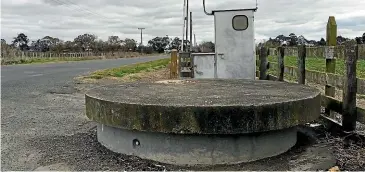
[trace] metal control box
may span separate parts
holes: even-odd
[[[258,8],[250,9],[218,10],[207,13],[205,10],[205,5],[204,8],[204,12],[208,15],[214,15],[215,43],[215,53],[192,53],[194,68],[194,78],[209,78],[213,77],[216,78],[239,79],[256,79],[256,63],[254,19],[254,14]]]

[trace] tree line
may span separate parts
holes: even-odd
[[[115,52],[120,51],[129,52],[140,52],[149,53],[156,52],[161,53],[167,50],[176,49],[180,50],[182,42],[180,38],[177,37],[173,38],[169,38],[168,36],[162,37],[156,37],[148,41],[148,44],[145,46],[138,44],[136,40],[128,38],[122,39],[117,36],[109,36],[106,42],[99,38],[95,35],[86,33],[78,36],[71,41],[64,41],[56,37],[46,36],[42,38],[35,41],[30,41],[27,35],[23,33],[19,33],[16,37],[13,38],[12,42],[8,43],[3,39],[1,39],[1,46],[3,51],[7,50],[12,49],[23,51],[40,52],[53,52],[57,53],[74,52]],[[201,49],[205,51],[214,51],[214,42],[204,42],[198,46],[193,46],[188,40],[184,40],[184,46],[188,48],[192,45],[193,49],[199,52],[202,52]]]
[[[323,37],[318,41],[314,40],[310,40],[306,39],[303,35],[298,36],[294,33],[290,33],[289,36],[279,35],[277,37],[273,38],[270,37],[268,40],[266,40],[258,45],[259,47],[263,45],[267,47],[276,47],[284,45],[285,46],[295,46],[299,45],[316,46],[324,46],[326,45],[326,41]],[[346,42],[351,41],[358,44],[365,44],[365,33],[362,34],[364,35],[352,39],[341,36],[337,36],[337,45],[341,45]]]
[[[167,36],[161,37],[156,37],[148,41],[148,44],[144,46],[137,43],[136,40],[128,38],[122,39],[117,36],[109,36],[106,41],[100,39],[95,35],[86,33],[78,36],[71,41],[64,41],[56,37],[46,36],[35,41],[30,41],[27,35],[20,33],[8,44],[4,39],[1,39],[1,49],[5,52],[11,50],[29,51],[36,52],[53,52],[57,53],[72,52],[114,52],[121,51],[128,52],[128,51],[149,53],[156,52],[161,53],[167,50],[176,49],[180,50],[182,41],[179,37],[171,38]],[[322,46],[327,44],[324,38],[322,38],[318,41],[314,40],[307,40],[303,35],[298,36],[292,33],[288,36],[280,35],[274,38],[270,38],[257,46],[277,47],[282,45],[291,46],[301,45],[314,46]],[[190,49],[191,45],[194,52],[214,52],[214,43],[210,41],[202,43],[198,45],[194,45],[188,40],[184,40],[184,47]],[[337,36],[337,43],[340,45],[347,41],[352,41],[361,44],[365,44],[365,32],[363,35],[352,39],[341,36]]]

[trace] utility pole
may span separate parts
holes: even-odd
[[[140,38],[141,38],[140,46],[141,48],[141,53],[143,53],[143,47],[142,44],[143,46],[143,41],[142,32],[143,34],[142,30],[146,28],[138,28],[141,32]]]

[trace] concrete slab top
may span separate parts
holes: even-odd
[[[253,80],[164,80],[166,81],[148,82],[140,82],[125,84],[109,85],[97,88],[88,92],[87,95],[91,97],[113,102],[134,104],[147,105],[172,106],[255,106],[259,106],[265,104],[272,104],[311,98],[315,97],[319,94],[319,90],[303,85],[280,82]]]
[[[255,80],[210,79],[198,80],[191,80],[169,80],[154,82],[140,82],[110,85],[100,87],[93,89],[86,93],[86,113],[89,118],[103,123],[107,125],[128,129],[134,129],[150,131],[169,132],[174,132],[195,133],[242,133],[272,130],[286,128],[316,119],[320,113],[320,90],[303,85],[282,82]]]

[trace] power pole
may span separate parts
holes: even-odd
[[[141,49],[141,53],[143,53],[143,45],[142,47],[143,43],[143,41],[142,32],[143,34],[142,30],[146,28],[138,28],[141,32],[140,38],[141,40],[140,45]]]

